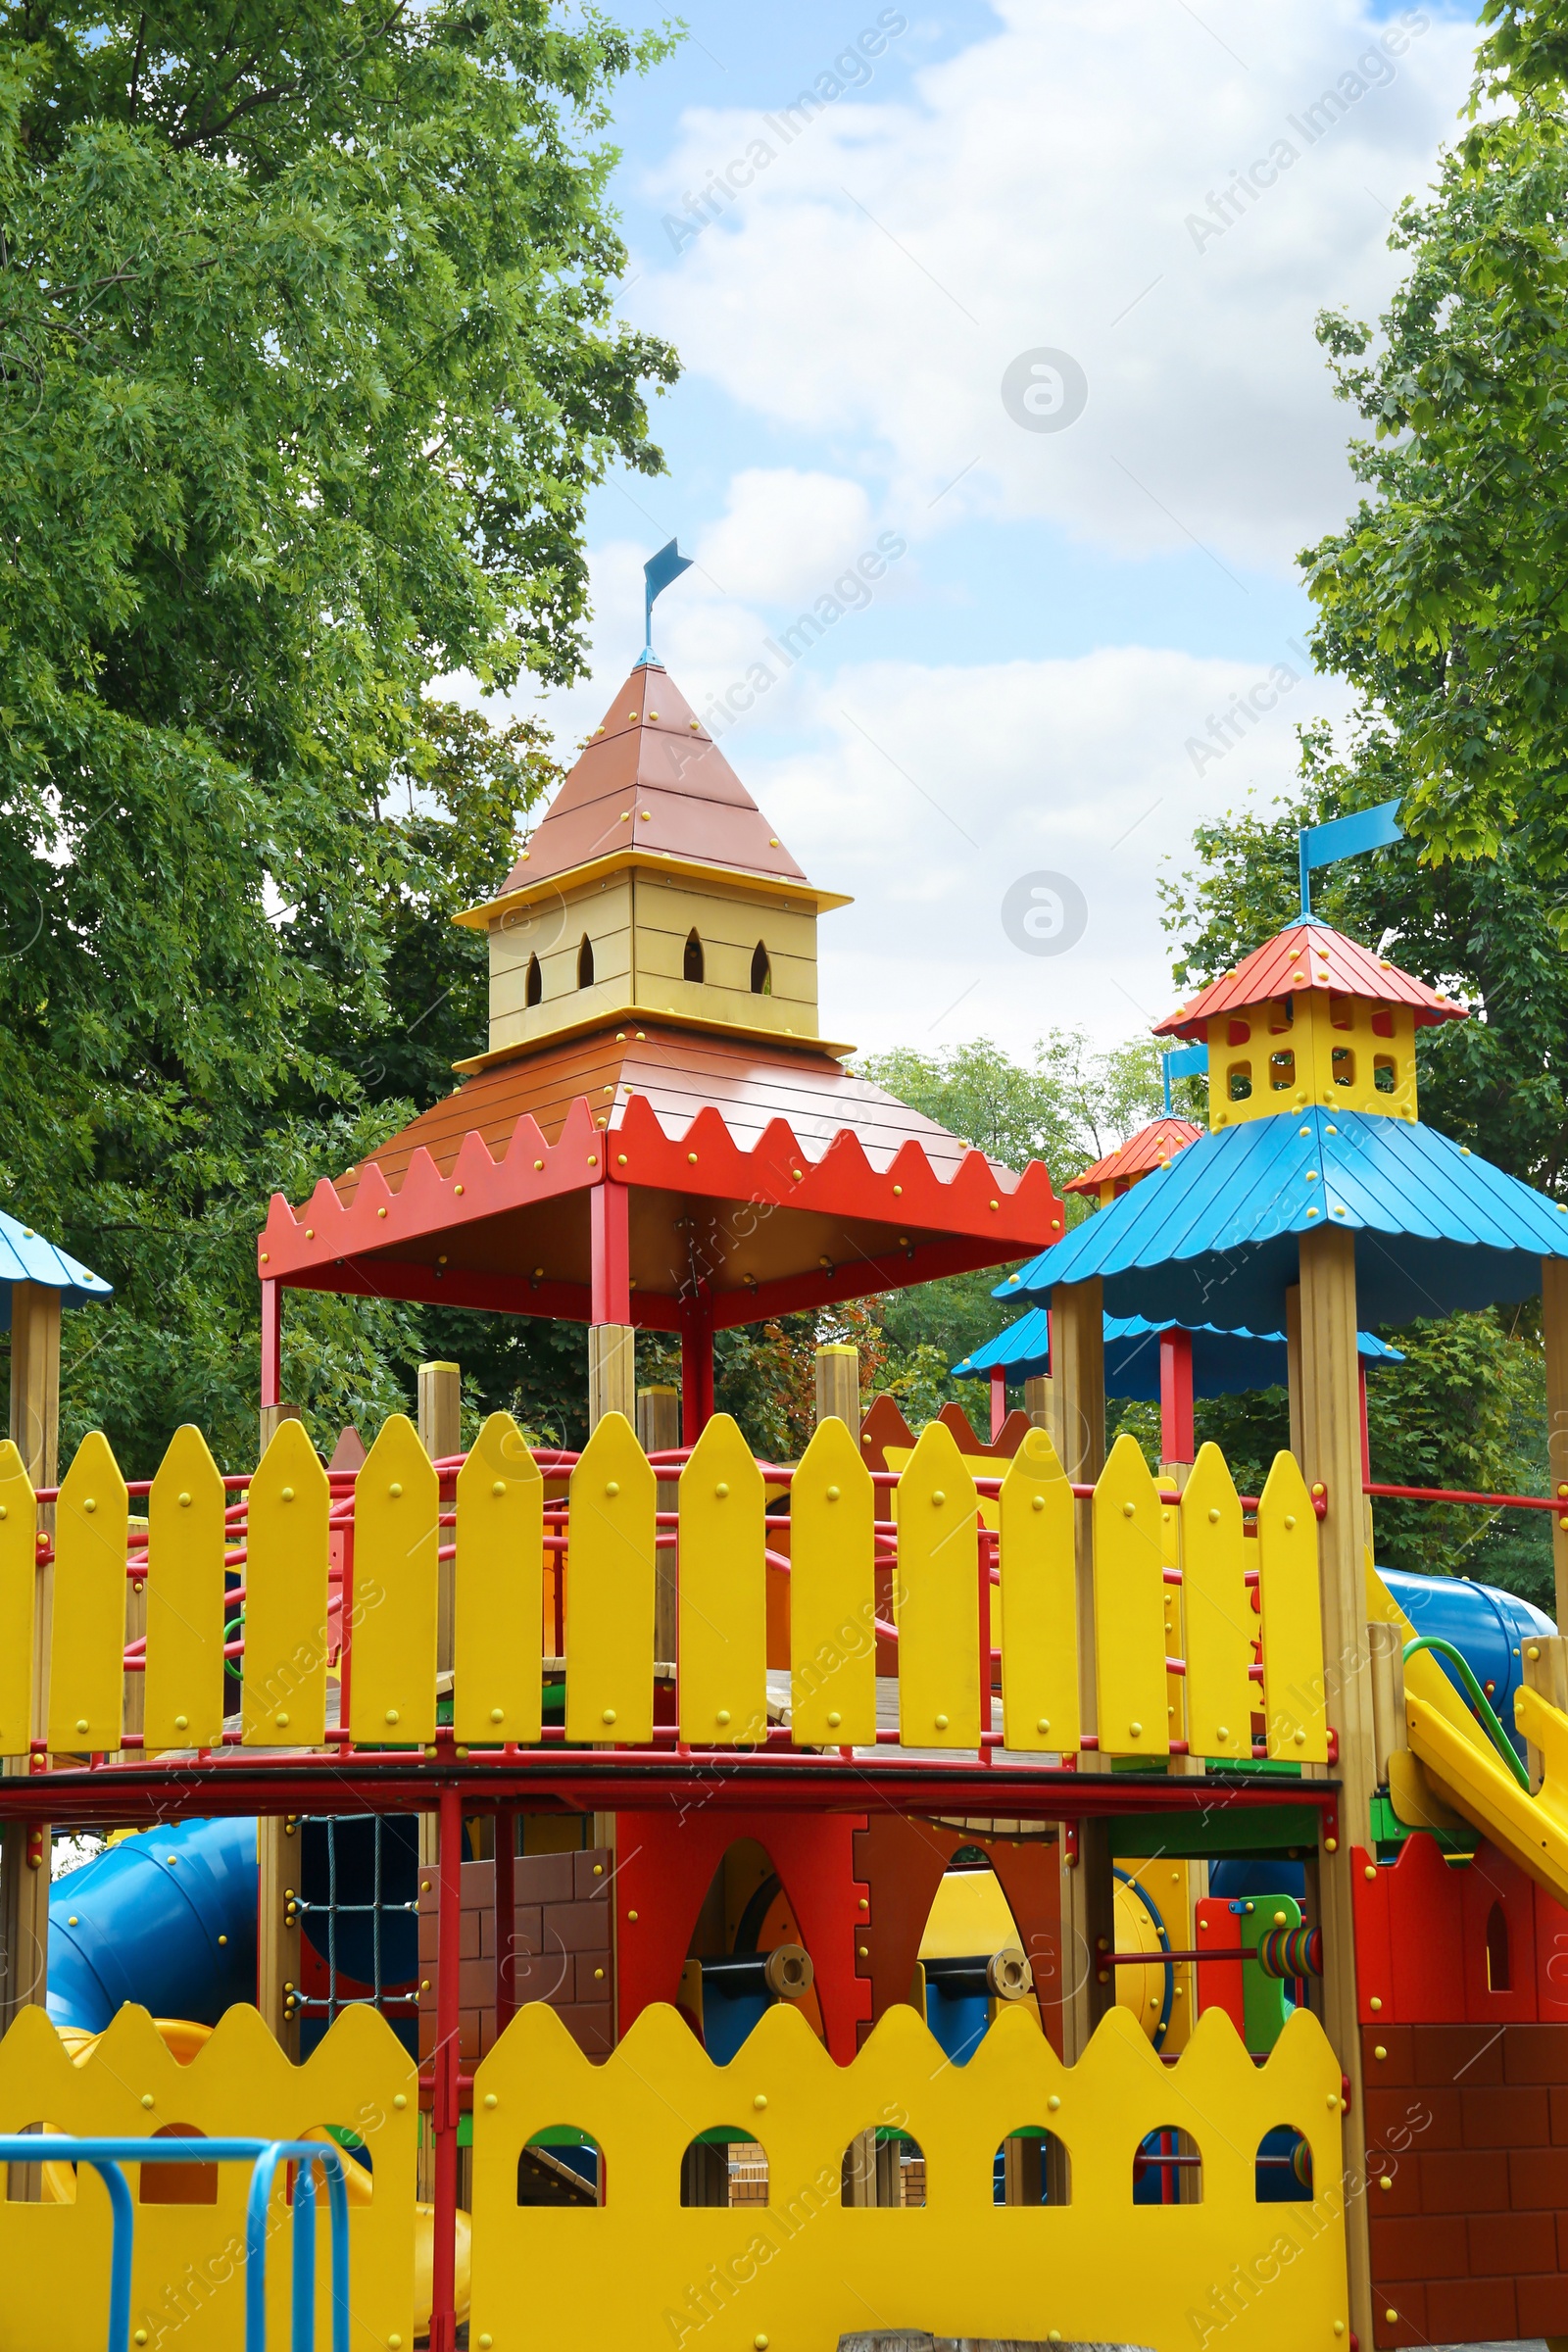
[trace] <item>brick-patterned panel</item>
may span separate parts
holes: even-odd
[[[606,2055],[613,2045],[612,1926],[610,1893],[614,1865],[611,1852],[598,1850],[515,1858],[515,1998],[518,2004],[539,1999],[552,2005],[587,2055]],[[493,1862],[470,1862],[462,1866],[459,1965],[460,2047],[464,2061],[477,2061],[493,2044],[496,1950]],[[433,1871],[421,1875],[419,1927],[421,1978],[429,1986],[420,1995],[420,2055],[428,2056],[434,2045],[438,1892]]]

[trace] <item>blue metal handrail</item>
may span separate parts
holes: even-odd
[[[166,2139],[22,2133],[0,2136],[0,2163],[68,2162],[90,2165],[105,2182],[113,2214],[108,2352],[129,2352],[135,2209],[122,2166],[126,2163],[250,2163],[253,2167],[246,2218],[245,2352],[267,2352],[266,2281],[267,2219],[273,2179],[279,2163],[295,2164],[291,2352],[315,2352],[316,2164],[325,2168],[331,2223],[331,2352],[350,2352],[348,2206],[344,2158],[335,2146],[318,2141],[185,2137]]]

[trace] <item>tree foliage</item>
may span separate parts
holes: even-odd
[[[69,1320],[66,1435],[96,1419],[143,1469],[178,1418],[197,1417],[239,1459],[253,1443],[256,1308],[252,1248],[268,1197],[348,1164],[449,1083],[444,1064],[483,1034],[475,943],[447,938],[445,915],[499,881],[549,770],[530,728],[501,734],[427,698],[433,682],[461,669],[487,688],[576,673],[585,609],[584,501],[612,460],[656,470],[643,391],[673,376],[672,354],[614,321],[612,284],[624,259],[606,201],[605,107],[615,78],[662,52],[586,8],[566,26],[545,0],[419,7],[342,0],[93,8],[40,0],[0,14],[0,847],[6,940],[0,967],[0,1197],[117,1283],[117,1305]],[[291,1379],[331,1418],[397,1402],[420,1335],[410,1312],[307,1298],[290,1314]]]

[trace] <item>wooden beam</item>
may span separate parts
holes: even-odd
[[[461,1433],[461,1366],[452,1361],[429,1361],[417,1369],[417,1426],[420,1442],[432,1461],[450,1458],[463,1450]],[[455,1656],[455,1559],[446,1559],[438,1564],[437,1673],[451,1672]]]
[[[859,1349],[853,1345],[827,1344],[817,1348],[815,1354],[815,1419],[818,1427],[825,1419],[835,1417],[843,1421],[854,1438],[859,1439],[860,1415]]]
[[[1105,1463],[1102,1283],[1098,1276],[1081,1283],[1057,1286],[1052,1301],[1052,1434],[1056,1453],[1069,1480],[1094,1485]],[[1079,1501],[1075,1511],[1082,1729],[1097,1731],[1095,1666],[1092,1502]]]
[[[1370,1802],[1377,1784],[1377,1752],[1370,1651],[1365,1607],[1365,1565],[1354,1236],[1330,1226],[1299,1237],[1300,1461],[1309,1485],[1328,1504],[1318,1533],[1328,1715],[1339,1739],[1338,1774],[1344,1789],[1337,1831],[1325,1836],[1320,1860],[1325,2028],[1351,2087],[1344,2124],[1344,2154],[1348,2180],[1364,2179],[1365,2128],[1352,1905],[1356,1848],[1370,1850]],[[1346,2213],[1351,2325],[1362,2344],[1371,2344],[1373,2321],[1366,2199],[1348,2199]]]
[[[1050,1375],[1039,1375],[1024,1381],[1024,1411],[1033,1426],[1049,1430],[1052,1425],[1052,1381]]]
[[[10,1433],[34,1489],[58,1486],[58,1463],[61,1298],[58,1289],[25,1282],[12,1284]]]
[[[1548,1257],[1543,1260],[1543,1326],[1545,1357],[1548,1472],[1551,1494],[1568,1506],[1568,1260]],[[1556,1600],[1555,1613],[1559,1628],[1568,1623],[1568,1507],[1551,1515]]]
[[[637,1405],[635,1371],[635,1329],[629,1324],[604,1322],[591,1325],[588,1332],[588,1422],[590,1435],[607,1413],[618,1412],[635,1425]]]
[[[298,2020],[288,2001],[289,1988],[298,1989],[301,1982],[300,1954],[302,1930],[289,1919],[288,1891],[299,1892],[302,1846],[298,1821],[290,1817],[263,1816],[258,1822],[258,1896],[257,2003],[268,2026],[288,2055],[298,2057]]]
[[[638,1391],[636,1398],[636,1426],[639,1442],[647,1454],[673,1451],[681,1446],[680,1392],[676,1387],[660,1385]],[[676,1658],[678,1604],[674,1550],[662,1547],[656,1554],[655,1661],[672,1665]],[[673,1480],[665,1481],[660,1499],[664,1507],[674,1507],[675,1488]]]

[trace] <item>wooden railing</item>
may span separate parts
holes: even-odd
[[[198,1430],[180,1429],[145,1494],[145,1532],[130,1530],[130,1493],[102,1435],[89,1435],[54,1495],[52,1549],[15,1448],[0,1448],[0,1754],[61,1757],[431,1745],[450,1689],[452,1736],[474,1756],[554,1742],[620,1748],[869,1748],[1160,1758],[1328,1760],[1315,1508],[1293,1457],[1278,1455],[1250,1526],[1221,1454],[1205,1446],[1180,1497],[1162,1496],[1132,1439],[1119,1440],[1090,1498],[1067,1483],[1045,1432],[1031,1431],[1000,1479],[974,1478],[945,1425],[928,1427],[898,1475],[871,1473],[845,1424],[825,1421],[797,1466],[766,1465],[720,1415],[684,1459],[651,1462],[620,1416],[607,1417],[578,1457],[534,1456],[508,1415],[493,1415],[462,1463],[432,1464],[408,1419],[392,1417],[353,1480],[328,1476],[299,1422],[284,1422],[249,1479],[222,1479]],[[40,1717],[32,1687],[40,1558],[52,1561],[47,1689]],[[542,1691],[564,1672],[563,1720],[546,1726]]]

